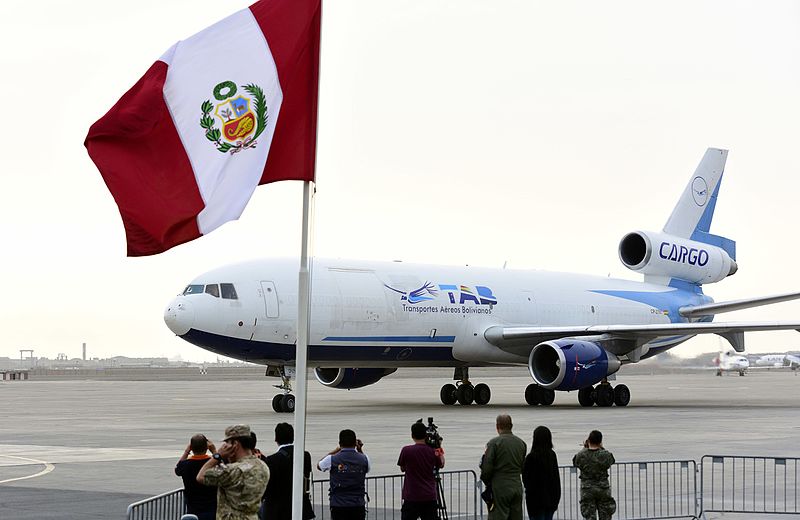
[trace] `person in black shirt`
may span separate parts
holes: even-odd
[[[294,433],[292,425],[284,422],[276,425],[275,430],[275,441],[278,446],[277,452],[268,456],[261,455],[261,459],[266,463],[270,470],[271,477],[264,494],[259,516],[260,520],[291,520],[292,514],[292,491],[293,451]],[[311,475],[311,457],[307,450],[304,457],[304,479],[303,520],[309,520],[315,517],[309,496]]]
[[[559,503],[561,494],[560,478],[557,459],[553,448],[551,431],[546,426],[538,426],[534,431],[533,435],[532,448],[525,460],[522,473],[522,478],[525,489],[528,515],[530,520],[552,520]]]
[[[216,453],[216,449],[213,443],[208,440],[202,433],[193,436],[174,469],[176,475],[181,477],[184,483],[184,497],[186,508],[186,513],[196,515],[199,520],[214,520],[216,512],[216,499],[217,489],[213,486],[206,486],[197,482],[196,478],[198,473],[210,457],[207,452]]]

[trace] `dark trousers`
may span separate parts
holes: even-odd
[[[338,507],[330,506],[331,514],[331,520],[365,520],[366,514],[365,506],[349,507]]]
[[[401,512],[401,520],[415,520],[419,519],[424,520],[437,520],[437,501],[413,501],[405,500],[402,505]]]
[[[529,520],[553,520],[553,518],[555,511],[533,510],[529,510]]]

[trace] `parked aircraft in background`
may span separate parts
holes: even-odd
[[[523,392],[530,405],[552,405],[556,391],[577,391],[582,406],[627,406],[632,395],[625,384],[610,385],[608,378],[623,366],[668,350],[698,334],[722,335],[739,353],[744,350],[744,331],[800,329],[800,321],[711,323],[716,314],[795,299],[800,293],[787,294],[717,303],[703,292],[702,285],[721,281],[738,270],[734,241],[709,233],[727,154],[725,150],[708,148],[661,232],[633,231],[622,238],[618,248],[620,260],[627,268],[644,275],[644,282],[580,275],[537,271],[317,259],[313,261],[309,361],[322,385],[346,390],[371,385],[402,367],[453,367],[455,384],[445,383],[438,394],[443,404],[488,404],[492,393],[485,383],[474,385],[469,378],[469,367],[527,365],[533,381]],[[218,354],[267,365],[267,375],[281,376],[283,392],[272,399],[275,411],[294,411],[290,382],[295,356],[298,265],[297,260],[263,260],[219,268],[197,277],[167,307],[164,318],[169,328],[182,339]]]
[[[773,354],[763,355],[756,359],[755,362],[756,366],[770,368],[788,368],[792,370],[797,370],[800,366],[800,356],[786,353],[787,354]]]
[[[750,362],[744,355],[738,355],[734,352],[730,351],[722,351],[714,360],[714,362],[717,367],[716,375],[721,376],[725,372],[738,372],[739,376],[744,376],[746,372],[750,367]]]

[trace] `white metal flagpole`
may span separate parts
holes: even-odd
[[[303,503],[304,485],[303,478],[305,443],[307,393],[307,365],[309,330],[311,282],[311,267],[309,252],[312,236],[311,226],[313,209],[314,183],[310,181],[305,181],[303,191],[302,239],[298,291],[298,310],[296,352],[296,386],[292,488],[292,520],[303,520]]]

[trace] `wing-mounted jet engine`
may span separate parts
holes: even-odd
[[[609,385],[593,386],[619,370],[621,363],[615,355],[607,351],[595,342],[576,339],[562,339],[539,343],[531,351],[528,364],[529,372],[537,385],[530,385],[526,392],[526,400],[538,400],[538,404],[550,405],[556,390],[564,391],[579,390],[579,402],[596,403],[600,406],[610,406],[613,402],[619,406],[626,406],[630,399],[630,393],[625,385],[618,385],[613,388]],[[529,393],[538,393],[538,395],[527,395]]]
[[[375,383],[384,377],[393,373],[398,369],[394,368],[325,368],[317,367],[314,372],[317,379],[320,383],[327,387],[351,390],[349,389],[361,388]]]
[[[695,284],[704,284],[717,282],[737,272],[738,266],[725,249],[716,246],[667,234],[643,231],[634,231],[626,235],[620,242],[618,249],[620,260],[627,268],[645,275],[680,279]]]

